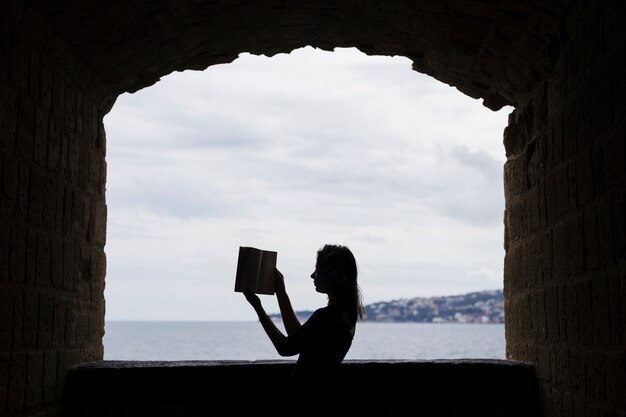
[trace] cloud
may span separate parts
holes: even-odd
[[[366,301],[474,290],[486,283],[467,271],[501,271],[502,259],[502,166],[505,158],[501,141],[507,108],[495,113],[452,88],[411,70],[409,60],[401,57],[369,57],[353,49],[337,49],[334,53],[305,48],[270,58],[243,54],[231,64],[169,75],[153,87],[120,97],[105,121],[107,136],[108,271],[106,293],[108,318],[160,317],[166,310],[172,319],[253,319],[253,312],[232,289],[238,245],[250,245],[276,250],[296,308],[309,309],[324,303],[308,279],[316,250],[325,242],[349,244],[358,258]],[[129,306],[133,294],[143,301],[140,311]],[[151,290],[137,293],[145,285]]]

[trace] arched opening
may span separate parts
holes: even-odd
[[[223,322],[216,327],[223,333],[213,334],[208,324],[170,323],[174,321],[256,321],[252,310],[232,288],[238,245],[280,248],[279,266],[285,274],[294,306],[303,313],[324,305],[324,298],[313,291],[309,277],[316,251],[324,241],[346,242],[359,257],[361,285],[370,314],[357,335],[351,357],[360,359],[497,358],[504,358],[503,306],[476,299],[437,301],[429,297],[460,296],[477,291],[502,290],[504,250],[502,244],[504,199],[501,173],[505,158],[501,137],[510,108],[494,112],[449,86],[411,70],[411,61],[403,57],[367,56],[354,48],[339,48],[330,53],[309,47],[271,57],[244,54],[231,64],[170,75],[155,86],[136,94],[122,96],[105,119],[107,134],[108,277],[106,290],[108,326],[104,341],[106,359],[265,359],[278,357],[258,325],[241,333],[258,339],[244,343],[252,352],[224,346],[225,352],[212,351],[196,335],[204,334],[219,346],[218,338],[234,336]],[[274,297],[265,297],[266,309],[278,312]],[[140,323],[117,323],[121,321],[162,321],[140,329]],[[194,336],[188,340],[174,329],[188,329]],[[453,323],[447,327],[423,325],[437,321]],[[479,321],[497,325],[456,325]],[[134,340],[140,347],[135,355],[131,351]],[[372,325],[383,321],[403,324]],[[153,342],[141,343],[139,334]],[[439,347],[431,340],[443,340]],[[233,323],[232,328],[249,324]]]
[[[0,319],[0,407],[10,415],[56,415],[70,365],[101,360],[104,310],[106,203],[105,134],[102,121],[120,94],[145,88],[171,72],[230,62],[243,52],[273,55],[310,45],[328,50],[338,47],[356,47],[367,54],[408,56],[416,69],[483,101],[488,108],[515,107],[505,134],[506,235],[505,281],[507,355],[533,364],[527,380],[539,384],[544,415],[560,415],[575,411],[590,414],[624,414],[623,296],[624,252],[624,104],[624,2],[609,0],[470,2],[464,0],[408,2],[302,2],[292,5],[273,0],[225,5],[221,2],[97,2],[70,0],[62,2],[4,2],[0,7],[0,100],[0,177],[0,279],[2,283]],[[414,377],[421,364],[399,367],[408,385],[403,398],[414,409]],[[378,391],[364,408],[374,415],[389,412]],[[476,408],[481,416],[488,405],[492,415],[512,415],[517,409],[503,411],[490,400]],[[81,383],[87,403],[103,391]],[[518,384],[517,376],[494,375],[492,388],[502,381]],[[435,410],[454,399],[438,396],[431,403]],[[376,365],[365,364],[371,380],[376,380]],[[442,381],[472,381],[471,375],[438,380]],[[245,371],[258,372],[264,367],[249,367]],[[478,364],[477,373],[483,376],[484,364]],[[472,405],[460,401],[459,410]]]

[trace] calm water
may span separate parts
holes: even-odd
[[[258,322],[108,322],[105,327],[104,348],[104,359],[109,360],[242,360],[283,359],[276,352]],[[505,359],[504,324],[469,324],[391,323],[359,322],[353,343],[346,359],[444,359],[477,358]]]

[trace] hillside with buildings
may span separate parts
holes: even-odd
[[[418,322],[441,323],[504,323],[504,299],[502,289],[473,292],[460,295],[406,298],[372,303],[365,306],[365,321],[384,322]],[[300,311],[296,313],[301,320],[307,319],[313,311]],[[280,320],[280,314],[270,315],[273,320]]]

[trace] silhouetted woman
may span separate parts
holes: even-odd
[[[357,267],[355,259],[350,249],[345,246],[327,244],[317,251],[315,270],[311,275],[316,291],[327,294],[328,302],[326,306],[318,309],[302,324],[298,320],[285,289],[284,276],[276,269],[276,295],[287,336],[283,334],[276,326],[266,313],[258,296],[247,289],[244,292],[245,297],[255,310],[264,329],[280,356],[290,356],[299,355],[292,376],[301,388],[332,377],[349,350],[354,336],[357,320],[363,318],[363,310],[361,292],[357,280]]]

